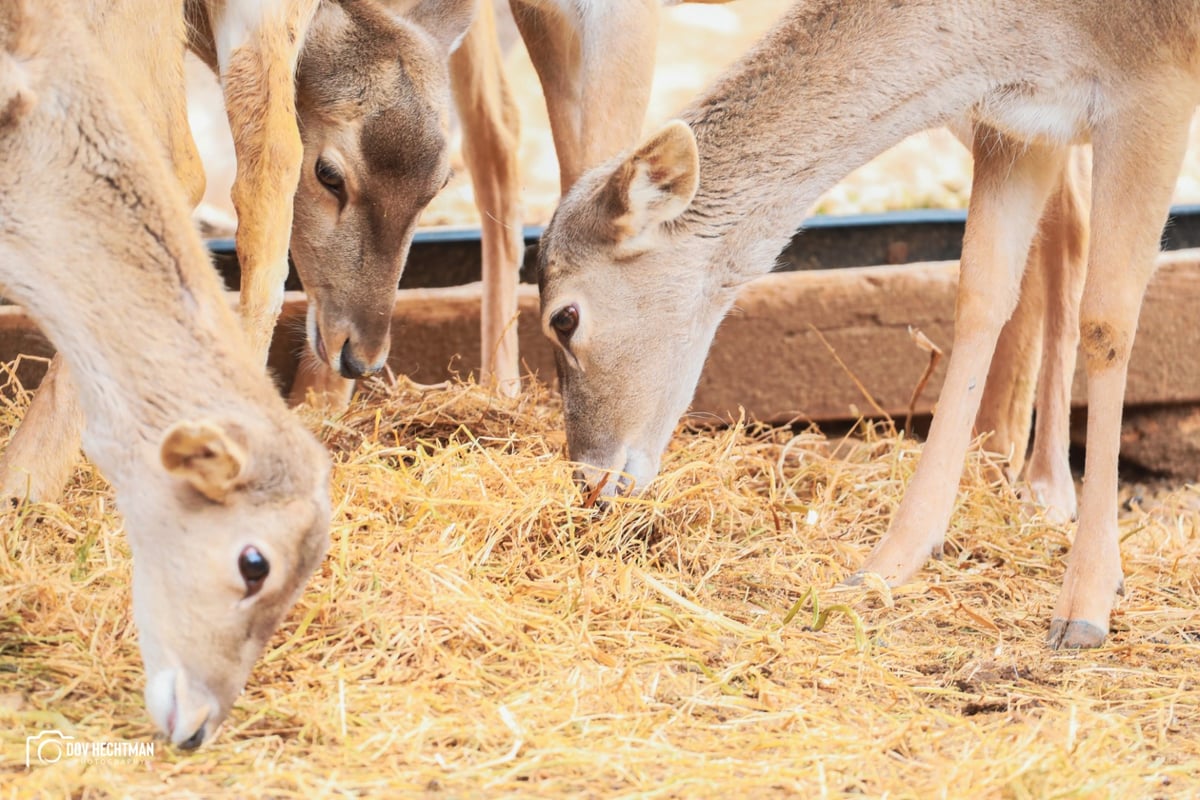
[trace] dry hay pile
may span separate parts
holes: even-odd
[[[25,737],[51,727],[84,741],[150,738],[129,605],[129,552],[105,485],[88,466],[80,470],[65,502],[6,512],[0,524],[0,796],[336,797],[340,796],[545,797],[1117,797],[1194,796],[1200,788],[1200,580],[1197,520],[1181,490],[1154,513],[1133,512],[1122,521],[1127,582],[1109,646],[1096,652],[1049,653],[1042,643],[1068,543],[1068,529],[1025,518],[1010,488],[987,481],[983,456],[971,456],[946,556],[903,589],[832,589],[864,556],[886,526],[916,461],[917,447],[881,428],[862,425],[852,440],[745,427],[677,435],[649,497],[616,501],[606,512],[585,507],[564,460],[559,410],[541,389],[509,402],[464,385],[428,388],[403,385],[360,401],[340,420],[314,421],[336,453],[333,542],[328,558],[252,675],[249,686],[215,741],[190,755],[159,745],[153,759],[134,764],[69,760],[25,770]]]

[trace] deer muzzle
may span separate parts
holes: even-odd
[[[323,325],[315,303],[310,303],[307,320],[308,340],[318,358],[336,372],[349,379],[360,379],[379,372],[385,366],[390,347],[390,324],[369,326],[364,330],[352,323],[337,322]]]
[[[196,749],[215,732],[225,714],[216,698],[209,689],[196,681],[183,668],[168,668],[157,672],[148,678],[145,694],[147,708],[156,725],[172,744],[186,750]]]

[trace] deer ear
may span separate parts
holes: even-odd
[[[636,247],[635,240],[679,216],[690,204],[698,189],[699,173],[699,158],[694,134],[684,122],[675,119],[664,126],[621,163],[602,189],[603,202],[612,221],[613,233],[618,244]]]
[[[31,87],[28,69],[21,63],[23,57],[30,55],[35,48],[36,38],[29,24],[27,2],[20,0],[16,2],[4,2],[0,14],[0,129],[16,123],[37,102],[37,95]]]
[[[161,447],[161,462],[168,473],[185,480],[197,491],[214,502],[223,502],[231,490],[235,488],[244,472],[248,460],[245,445],[237,440],[243,438],[237,430],[224,428],[214,421],[184,421],[174,425],[165,434]]]
[[[417,0],[406,14],[407,18],[418,25],[441,45],[447,54],[457,49],[474,19],[477,0]]]

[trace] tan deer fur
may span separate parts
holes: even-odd
[[[1076,539],[1049,634],[1053,646],[1093,646],[1102,642],[1122,579],[1116,527],[1116,485],[1122,394],[1140,300],[1152,270],[1200,81],[1196,63],[1200,8],[1189,2],[957,2],[926,0],[909,2],[807,0],[794,6],[769,35],[695,104],[633,151],[585,175],[563,201],[543,239],[540,264],[544,329],[557,348],[571,456],[585,463],[591,479],[620,470],[613,482],[643,486],[656,474],[662,450],[694,389],[708,347],[739,286],[767,270],[811,203],[839,177],[909,134],[968,114],[974,123],[975,178],[959,282],[955,344],[931,432],[914,479],[891,526],[863,567],[894,584],[907,581],[942,544],[980,398],[1000,332],[1016,305],[1026,259],[1047,199],[1062,179],[1072,145],[1090,140],[1093,148],[1091,230],[1080,320],[1089,396],[1088,457]]]
[[[146,0],[25,0],[0,4],[0,156],[6,167],[0,180],[0,292],[28,309],[69,364],[87,426],[86,449],[113,486],[133,552],[133,610],[147,677],[146,702],[157,727],[175,744],[194,748],[214,733],[239,694],[256,659],[329,545],[329,460],[324,450],[285,407],[245,342],[188,215],[189,202],[167,162],[170,115],[146,113],[150,87],[162,80],[159,108],[181,109],[182,82],[131,60],[183,58],[182,16],[168,4]],[[138,20],[122,40],[128,72],[117,71],[91,26],[122,18]],[[238,564],[247,546],[268,560],[269,572],[252,593]]]
[[[221,78],[239,162],[232,194],[238,217],[237,243],[242,279],[239,303],[243,327],[260,362],[264,364],[276,318],[282,306],[294,193],[302,157],[294,104],[293,77],[296,59],[318,0],[177,0],[169,5],[157,0],[117,3],[106,0],[82,0],[92,34],[111,60],[120,82],[133,92],[153,129],[161,136],[176,173],[193,205],[203,196],[204,175],[187,121],[183,69],[183,42],[209,56]],[[44,501],[59,496],[77,459],[83,423],[66,370],[56,358],[0,464],[0,495]],[[183,41],[132,35],[148,19],[165,20],[169,13],[173,27],[188,34]],[[163,46],[163,41],[177,41],[177,46]]]
[[[318,358],[306,387],[345,397],[354,378],[381,369],[390,343],[391,306],[418,216],[449,174],[444,132],[450,85],[447,70],[448,53],[470,24],[475,0],[422,0],[394,10],[372,0],[282,0],[186,0],[188,43],[221,77],[237,153],[238,171],[233,190],[238,219],[237,246],[242,274],[241,313],[254,350],[263,359],[282,300],[289,245],[309,297],[308,337]],[[76,459],[81,423],[64,370],[54,366],[0,465],[0,490],[9,496],[51,500],[60,494]],[[494,223],[489,272],[511,276],[506,290],[495,277],[498,300],[486,305],[485,337],[512,342],[501,354],[513,366],[505,373],[508,387],[516,383],[515,329],[507,339],[500,331],[512,327],[521,226],[515,179],[506,179],[507,208],[487,217],[505,224],[499,234]],[[177,173],[196,199],[204,187],[182,107],[166,109],[153,90],[143,106],[159,120]],[[128,27],[141,17],[124,18],[107,12],[93,26],[102,42],[111,41],[117,63],[140,69],[145,62],[124,57]],[[182,53],[160,48],[146,55],[176,60],[146,72],[158,79],[182,74]],[[321,184],[316,174],[319,160],[336,171],[345,185],[340,197]],[[485,179],[505,163],[490,158],[476,172]],[[122,79],[136,85],[145,76],[125,74]],[[514,150],[508,172],[516,174]]]

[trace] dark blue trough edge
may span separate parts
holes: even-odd
[[[957,259],[960,255],[962,234],[966,217],[965,210],[921,209],[861,215],[818,215],[809,218],[781,255],[776,270],[783,271],[883,265]],[[481,271],[479,247],[481,236],[479,228],[464,227],[421,230],[416,233],[400,288],[452,286],[479,280]],[[1163,235],[1163,249],[1170,250],[1200,247],[1200,205],[1174,205]],[[232,239],[217,239],[207,242],[215,264],[231,288],[238,286],[236,253]],[[530,225],[523,230],[527,248],[521,281],[536,283],[534,251],[544,227]],[[289,289],[301,288],[293,270],[288,282]]]

